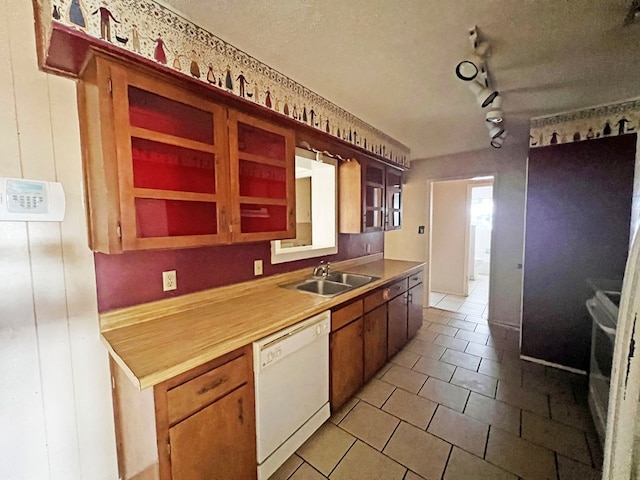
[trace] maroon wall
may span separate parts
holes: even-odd
[[[100,312],[194,292],[254,279],[253,262],[259,259],[263,260],[264,276],[273,275],[316,265],[320,260],[331,261],[339,261],[366,255],[366,245],[370,244],[370,254],[382,253],[384,246],[384,235],[382,231],[357,235],[339,235],[338,254],[329,256],[272,265],[270,261],[270,242],[265,242],[187,249],[132,252],[118,255],[95,254],[98,306]],[[177,290],[169,292],[162,292],[162,272],[168,270],[177,270]]]
[[[587,282],[588,278],[622,279],[629,245],[636,139],[635,134],[540,148],[530,150],[528,173],[521,354],[582,370],[588,370],[591,329],[591,321],[584,302],[593,294]]]

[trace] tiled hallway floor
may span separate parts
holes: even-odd
[[[518,359],[518,332],[486,324],[486,319],[427,308],[423,326],[414,339],[338,412],[333,415],[270,479],[311,480],[331,479],[384,480],[492,480],[513,479],[594,480],[600,478],[602,455],[586,402],[586,379],[582,377]]]
[[[468,296],[462,296],[431,291],[429,300],[430,306],[442,310],[446,310],[464,314],[487,318],[488,314],[489,275],[478,274],[475,280],[468,280]]]

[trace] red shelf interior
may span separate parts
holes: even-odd
[[[283,167],[279,167],[242,160],[239,165],[239,190],[241,196],[258,197],[277,199],[286,199],[286,169]]]
[[[285,138],[281,135],[266,131],[256,127],[251,126],[238,121],[238,148],[240,152],[248,153],[258,155],[272,159],[284,161],[286,157],[286,143]]]
[[[210,144],[214,144],[214,126],[212,113],[187,105],[129,85],[128,89],[130,125],[199,142]]]
[[[215,159],[215,154],[180,147],[138,138],[131,138],[133,164],[134,186],[138,188],[144,188],[216,194]]]
[[[135,198],[137,231],[139,238],[177,236],[217,234],[217,219],[216,204],[212,202],[201,202],[140,198]]]
[[[286,206],[264,205],[240,204],[241,214],[241,232],[246,233],[269,232],[286,230],[287,226],[287,212]]]

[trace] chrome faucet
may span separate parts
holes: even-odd
[[[313,272],[313,276],[316,277],[322,276],[323,277],[327,277],[330,273],[330,266],[331,266],[330,262],[324,263],[324,261],[320,261],[320,263],[314,268]]]

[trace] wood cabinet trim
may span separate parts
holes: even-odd
[[[332,311],[331,316],[331,332],[338,330],[353,321],[359,318],[363,315],[363,300],[360,299]]]

